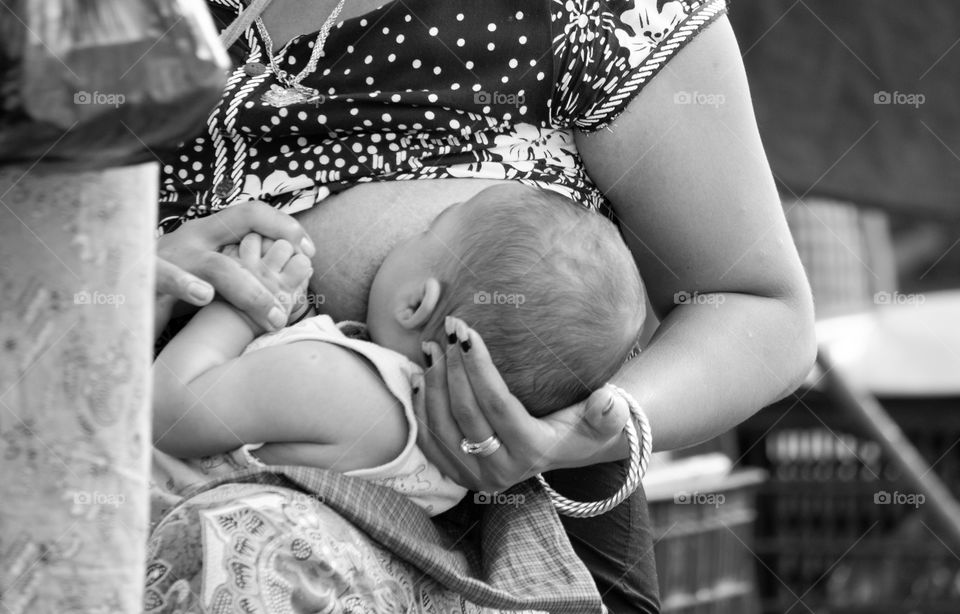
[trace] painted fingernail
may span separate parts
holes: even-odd
[[[268,320],[276,329],[282,328],[286,323],[287,317],[285,312],[279,307],[275,306],[268,312]]]
[[[467,326],[462,321],[458,320],[456,322],[456,335],[463,352],[468,352],[472,346],[469,338],[469,332]]]
[[[305,236],[300,243],[300,248],[303,253],[307,256],[312,258],[315,254],[316,250],[315,246],[313,242],[310,238]]]
[[[422,345],[422,349],[426,365],[429,368],[433,366],[433,358],[428,344],[425,341]]]
[[[198,281],[193,281],[188,284],[187,289],[188,294],[195,300],[199,302],[208,302],[213,299],[214,289],[210,284]]]
[[[449,316],[446,316],[444,321],[445,329],[447,336],[448,343],[452,345],[457,342],[457,338],[455,330],[456,325],[453,318]]]

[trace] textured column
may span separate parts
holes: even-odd
[[[141,613],[148,511],[149,413],[154,267],[153,227],[156,215],[157,173],[155,164],[75,174],[45,169],[42,164],[32,168],[0,167],[0,611],[4,614]]]

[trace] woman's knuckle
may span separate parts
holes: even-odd
[[[245,217],[253,214],[258,208],[258,201],[243,201],[235,204],[225,210],[224,213],[229,212],[231,216],[240,217]]]
[[[192,259],[195,264],[196,270],[201,273],[212,278],[220,278],[228,273],[230,261],[228,257],[213,251],[201,251]]]
[[[473,410],[465,404],[454,404],[451,408],[451,412],[458,423],[469,423],[473,421],[474,415]]]
[[[511,405],[508,400],[500,396],[493,396],[485,399],[485,407],[492,415],[504,415],[508,413]]]

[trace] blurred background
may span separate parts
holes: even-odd
[[[762,138],[781,193],[785,212],[814,291],[821,353],[817,368],[801,389],[724,436],[691,450],[660,456],[645,482],[650,496],[664,612],[931,613],[960,613],[960,356],[960,3],[932,0],[907,3],[884,0],[731,0],[729,14],[742,50]]]

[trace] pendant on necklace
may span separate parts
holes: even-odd
[[[292,87],[285,88],[274,84],[261,97],[262,102],[273,107],[285,107],[294,104],[303,104],[319,98],[319,91],[314,88],[303,86],[298,84]]]

